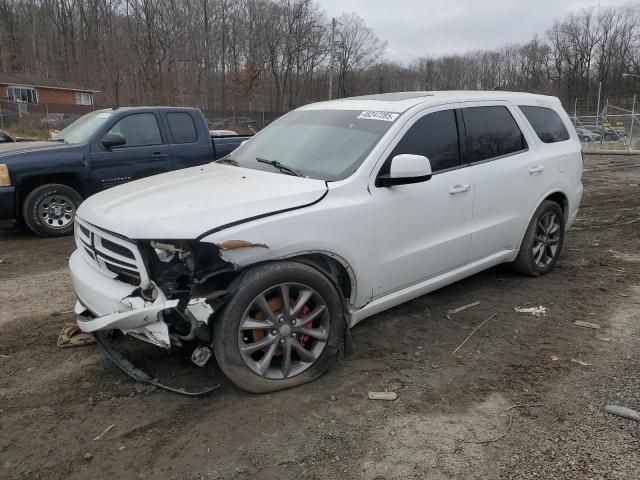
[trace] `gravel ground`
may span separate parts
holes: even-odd
[[[123,375],[96,346],[67,349],[56,348],[56,338],[63,324],[72,320],[73,297],[66,262],[73,249],[72,239],[41,239],[5,228],[0,233],[0,478],[71,479],[161,478],[165,479],[336,478],[344,479],[475,478],[637,479],[640,475],[639,424],[603,413],[603,406],[613,403],[640,410],[640,388],[638,384],[640,283],[640,157],[585,155],[585,195],[578,219],[570,231],[557,270],[542,278],[521,277],[505,267],[494,268],[362,322],[353,330],[355,354],[315,383],[275,394],[254,395],[238,390],[221,376],[214,363],[202,371],[188,364],[184,358],[155,351],[138,355],[173,381],[197,378],[222,385],[210,398],[190,399],[138,384]],[[368,401],[369,390],[390,390],[399,394],[394,402]],[[514,307],[545,306],[548,314],[538,317],[514,312]],[[482,326],[454,356],[452,352],[477,326],[495,312],[496,316]],[[480,305],[446,318],[446,311],[477,300]],[[575,326],[578,320],[600,324],[600,330]],[[113,423],[114,427],[97,442],[92,439]]]

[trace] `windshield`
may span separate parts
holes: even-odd
[[[83,116],[56,134],[52,138],[53,141],[63,141],[68,144],[80,144],[87,143],[95,132],[105,123],[112,114],[107,111],[96,111]]]
[[[282,172],[291,174],[292,170],[310,178],[332,181],[344,179],[353,173],[393,124],[398,115],[384,112],[373,112],[334,110],[303,110],[291,112],[281,118],[233,152],[225,161],[247,168]]]

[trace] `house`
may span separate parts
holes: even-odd
[[[93,96],[97,91],[82,87],[68,82],[30,75],[11,73],[0,73],[0,99],[20,102],[24,102],[30,104],[47,104],[92,106],[94,101]]]

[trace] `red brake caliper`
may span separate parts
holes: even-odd
[[[300,345],[305,346],[308,341],[309,341],[310,337],[309,335],[302,335],[299,339]],[[305,304],[302,308],[300,312],[302,316],[306,315],[310,312],[310,308]],[[305,328],[311,328],[312,326],[312,321],[309,321],[305,326]]]

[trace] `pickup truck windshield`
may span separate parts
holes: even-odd
[[[282,169],[260,159],[276,162],[307,177],[330,181],[340,180],[348,177],[354,172],[393,124],[398,115],[384,112],[370,112],[343,110],[304,110],[291,112],[282,117],[236,150],[225,161],[246,168],[286,172]]]
[[[52,141],[63,141],[68,144],[83,144],[88,142],[96,131],[109,119],[111,113],[107,111],[96,111],[83,116],[52,137]]]

